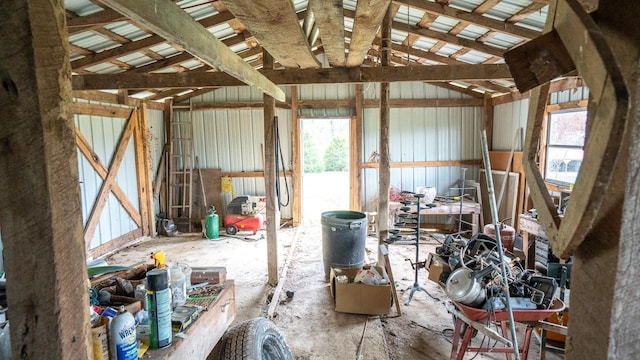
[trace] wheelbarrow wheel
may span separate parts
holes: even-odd
[[[219,359],[224,360],[241,360],[245,359],[262,360],[294,360],[289,347],[286,343],[283,335],[273,322],[265,318],[258,317],[243,322],[233,327],[226,332],[220,342],[220,350]]]
[[[236,226],[234,225],[230,225],[225,228],[227,234],[231,235],[235,235],[236,234],[238,230]]]

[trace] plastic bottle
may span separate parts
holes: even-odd
[[[111,360],[138,360],[137,349],[136,327],[134,318],[132,314],[125,311],[124,306],[121,306],[117,315],[114,317],[109,326],[110,356]]]
[[[169,279],[167,269],[155,269],[148,272],[146,278],[147,297],[146,299],[147,309],[149,313],[150,341],[150,347],[154,349],[166,347],[171,344],[172,339],[171,318],[171,292],[169,288]]]
[[[170,279],[171,297],[172,299],[171,304],[172,308],[183,305],[185,304],[187,296],[186,279],[184,272],[180,266],[172,266],[170,269]]]

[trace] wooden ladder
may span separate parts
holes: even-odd
[[[188,232],[192,231],[191,219],[192,207],[192,187],[193,179],[192,175],[193,163],[193,135],[192,112],[192,102],[190,101],[189,105],[181,105],[173,106],[173,109],[178,108],[189,108],[189,114],[187,118],[178,120],[173,114],[173,110],[171,116],[171,122],[169,158],[169,217],[178,223],[182,223],[186,222],[188,225]]]

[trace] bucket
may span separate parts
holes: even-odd
[[[323,259],[324,265],[325,278],[328,279],[331,268],[358,268],[364,265],[365,248],[367,224],[366,216],[364,213],[352,211],[329,211],[321,214]]]

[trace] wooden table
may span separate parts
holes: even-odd
[[[459,215],[462,209],[462,215],[470,215],[471,219],[472,235],[474,235],[480,231],[479,226],[479,218],[481,211],[480,203],[464,200],[461,207],[460,202],[433,202],[437,206],[430,208],[422,208],[423,205],[421,205],[420,215]],[[398,202],[389,202],[389,213],[395,215],[404,205]],[[415,212],[416,207],[414,204],[409,211]]]
[[[173,337],[171,345],[168,348],[148,350],[140,359],[206,359],[232,322],[235,318],[236,314],[235,285],[233,280],[227,280],[224,284],[224,289],[219,295],[217,299],[208,310],[202,312],[199,318],[185,332],[186,338]]]

